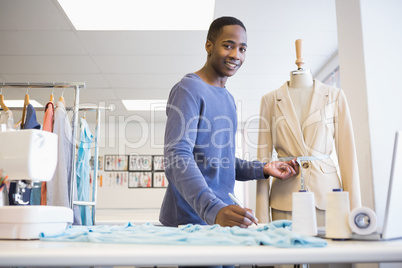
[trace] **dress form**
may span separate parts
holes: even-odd
[[[292,71],[290,74],[290,79],[288,83],[288,87],[290,96],[292,100],[293,106],[300,123],[301,128],[307,118],[313,92],[314,86],[314,82],[310,70],[303,70],[304,61],[302,57],[302,40],[298,39],[296,42],[296,57],[297,55],[296,63],[298,67],[298,71]]]
[[[296,60],[297,70],[290,72],[290,79],[287,84],[288,84],[288,90],[290,97],[292,101],[293,107],[301,127],[303,133],[303,124],[309,116],[308,114],[310,109],[311,101],[314,89],[314,81],[312,77],[311,71],[307,69],[305,70],[303,67],[305,63],[302,56],[302,40],[298,39],[295,43],[296,47]],[[292,220],[292,211],[282,211],[277,209],[271,208],[271,214],[272,220],[278,220],[285,219]],[[325,212],[316,208],[316,215],[317,225],[321,226],[325,226]]]
[[[271,161],[275,160],[275,152],[278,157],[313,156],[330,156],[336,152],[338,162],[331,158],[320,160],[301,160],[300,171],[296,178],[283,181],[274,177],[270,180],[257,180],[256,195],[256,215],[260,222],[267,222],[271,220],[292,219],[292,195],[301,189],[301,177],[303,173],[304,183],[304,189],[315,194],[315,199],[317,226],[325,226],[326,194],[337,187],[349,192],[350,208],[361,207],[361,199],[359,177],[352,123],[345,94],[342,89],[323,84],[318,80],[312,78],[311,72],[300,67],[304,64],[299,52],[296,64],[301,64],[298,69],[290,73],[290,79],[279,88],[262,96],[260,110],[261,119],[259,126],[259,131],[257,156],[259,160],[267,159]],[[308,108],[306,121],[302,117],[302,107]]]
[[[301,128],[307,118],[312,97],[313,93],[314,84],[310,70],[302,71],[291,72],[290,79],[288,86],[290,96],[292,100],[293,106],[300,123]]]

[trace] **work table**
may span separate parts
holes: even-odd
[[[373,262],[402,262],[402,240],[384,241],[334,241],[328,240],[328,246],[320,248],[280,248],[269,246],[193,246],[159,245],[119,244],[72,242],[53,242],[34,240],[27,241],[5,240],[0,240],[0,266],[79,266],[83,265],[92,266],[129,265],[181,265],[252,264],[316,263],[350,263]]]

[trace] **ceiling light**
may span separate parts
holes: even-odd
[[[128,111],[165,111],[167,103],[167,100],[122,100],[123,103],[125,107]]]
[[[21,109],[24,105],[24,100],[4,100],[5,105],[8,107],[21,107]],[[44,106],[35,100],[31,99],[30,98],[29,103],[34,107],[44,107]]]
[[[76,30],[208,30],[210,24],[214,17],[215,0],[58,0],[61,6],[74,26]]]

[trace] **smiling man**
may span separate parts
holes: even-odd
[[[213,21],[208,32],[205,48],[207,53],[207,59],[205,64],[199,71],[185,75],[171,90],[166,111],[167,115],[167,121],[165,133],[164,149],[165,173],[169,183],[160,212],[160,222],[166,226],[175,226],[187,224],[218,224],[224,226],[239,226],[245,228],[258,221],[253,215],[251,210],[234,205],[228,194],[233,193],[235,180],[241,181],[259,179],[265,179],[271,175],[281,179],[287,179],[298,173],[298,167],[295,160],[284,162],[273,162],[266,164],[256,161],[249,162],[235,157],[235,135],[237,127],[236,107],[234,99],[225,86],[227,79],[235,74],[244,62],[247,48],[247,36],[245,27],[241,21],[232,17],[222,17]]]

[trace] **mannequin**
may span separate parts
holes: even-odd
[[[274,149],[277,153],[279,158],[294,157],[308,158],[300,162],[301,168],[299,174],[285,181],[273,178],[271,184],[269,180],[257,180],[257,202],[256,215],[260,222],[282,219],[291,219],[292,207],[292,193],[302,189],[314,193],[317,212],[317,220],[318,226],[325,226],[326,194],[336,188],[342,188],[350,194],[350,209],[361,206],[359,179],[352,124],[345,95],[341,89],[325,85],[319,81],[313,79],[310,71],[302,68],[304,62],[301,56],[301,40],[296,40],[296,49],[298,70],[290,73],[290,79],[282,87],[263,96],[261,102],[261,116],[257,155],[260,161],[275,161],[272,157]],[[330,156],[335,148],[338,158],[338,163],[334,163]],[[340,177],[338,176],[337,169],[339,164]],[[301,181],[301,172],[303,176]]]
[[[301,128],[306,119],[307,119],[312,96],[313,94],[313,87],[314,83],[310,70],[304,71],[297,71],[291,72],[290,76],[290,80],[288,84],[288,88],[290,96],[292,100],[293,106],[300,123]]]
[[[302,56],[302,40],[298,39],[295,43],[296,47],[296,64],[299,70],[290,72],[290,80],[288,83],[288,88],[290,96],[292,100],[295,111],[300,123],[301,128],[307,118],[308,114],[308,108],[310,107],[311,99],[313,92],[313,88],[314,82],[310,70],[304,70],[303,65],[305,64],[304,60]]]

